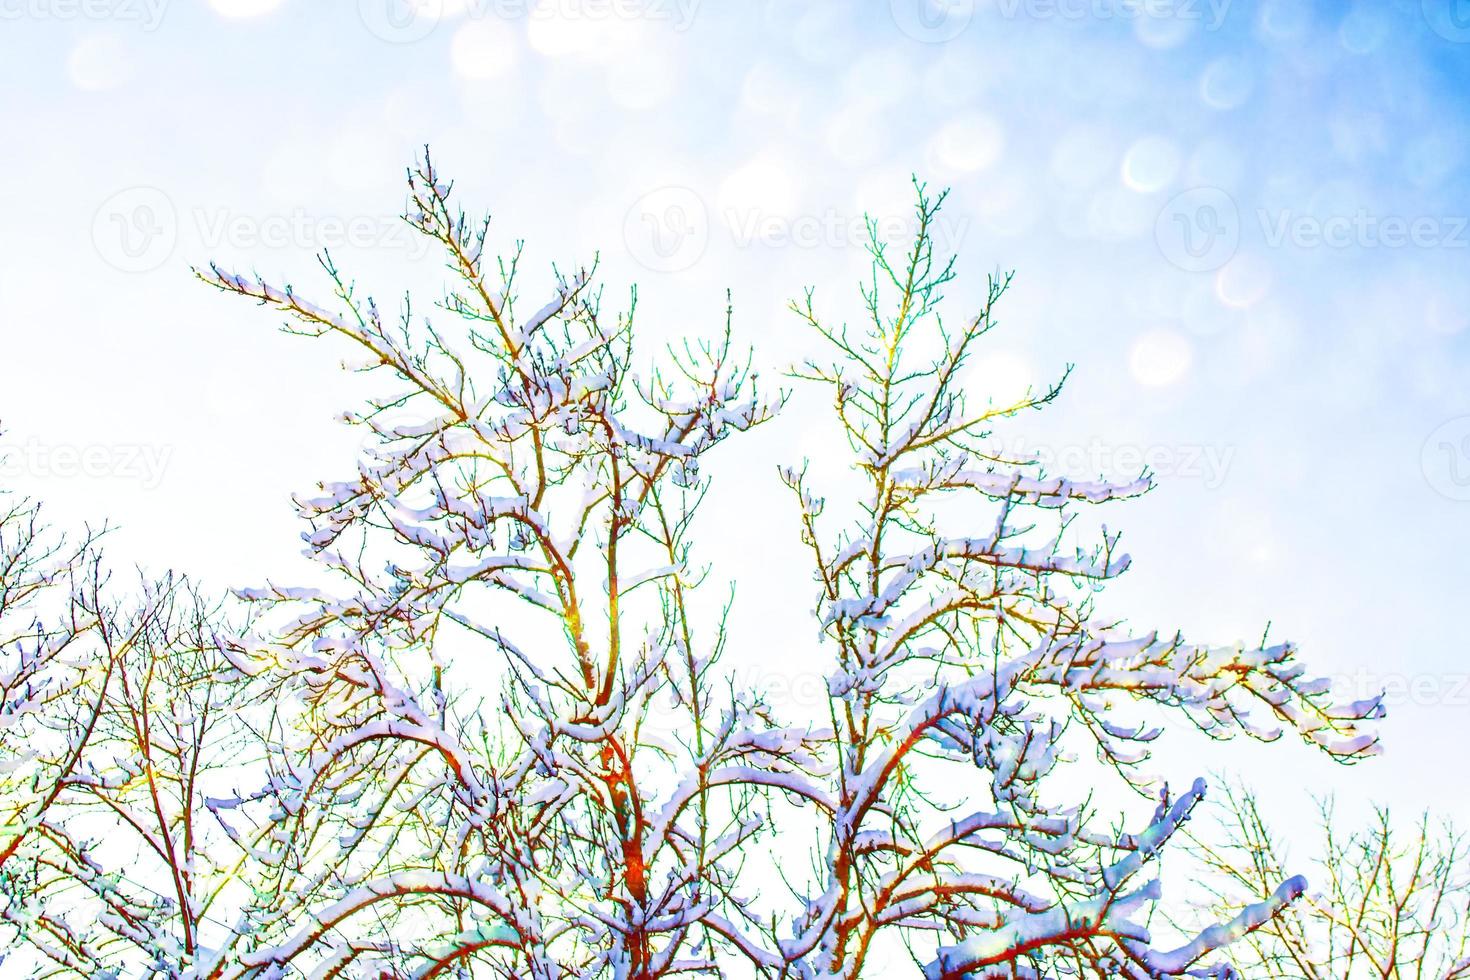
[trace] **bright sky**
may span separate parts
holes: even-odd
[[[56,522],[114,521],[118,559],[186,569],[222,586],[304,574],[289,494],[349,473],[357,436],[332,420],[363,388],[335,370],[342,350],[278,335],[275,318],[191,281],[188,265],[215,260],[310,290],[321,246],[381,297],[437,281],[438,264],[396,224],[403,168],[426,142],[469,206],[493,209],[500,243],[526,238],[528,282],[600,251],[611,304],[635,281],[648,340],[716,329],[731,287],[738,334],[772,375],[813,346],[783,305],[809,283],[837,309],[855,310],[862,212],[899,222],[910,203],[909,173],[954,190],[938,234],[961,258],[949,315],[963,317],[992,269],[1016,269],[1016,284],[972,380],[998,396],[1078,365],[1062,403],[1006,432],[1016,447],[1045,451],[1076,476],[1155,468],[1161,489],[1108,515],[1137,561],[1103,610],[1199,640],[1297,638],[1318,670],[1391,690],[1387,758],[1343,772],[1296,748],[1265,752],[1177,740],[1166,768],[1181,785],[1202,769],[1233,768],[1281,799],[1283,819],[1298,820],[1312,791],[1470,814],[1458,748],[1470,740],[1470,666],[1463,624],[1470,536],[1470,116],[1470,19],[1459,0],[896,0],[866,4],[784,0],[0,0],[0,77],[6,150],[0,156],[0,403],[7,483],[44,497]],[[718,574],[738,581],[735,656],[746,674],[819,691],[791,513],[774,467],[829,448],[813,420],[827,405],[798,396],[784,417],[714,469],[721,489],[701,541]]]

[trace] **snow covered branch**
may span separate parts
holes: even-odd
[[[1166,727],[1270,741],[1291,734],[1345,763],[1376,752],[1379,699],[1342,703],[1299,662],[1294,645],[1202,645],[1174,633],[1131,633],[1097,611],[1099,593],[1131,564],[1116,532],[1082,535],[1075,515],[1147,492],[1149,473],[1112,483],[1009,457],[999,433],[1059,397],[1062,383],[1012,399],[988,399],[965,380],[1011,278],[991,278],[979,308],[956,325],[941,316],[955,261],[935,255],[932,227],[945,198],[916,185],[918,233],[901,251],[871,229],[872,274],[853,325],[831,326],[813,290],[792,306],[821,349],[790,376],[830,394],[851,484],[816,488],[804,464],[779,471],[796,498],[813,580],[811,644],[828,662],[824,703],[804,717],[726,670],[731,605],[707,600],[695,535],[710,478],[705,454],[775,417],[783,404],[736,345],[728,295],[709,334],[646,360],[635,342],[636,290],[620,312],[605,307],[596,264],[525,284],[520,243],[497,252],[491,219],[469,217],[427,154],[408,176],[407,224],[442,254],[450,280],[435,307],[386,309],[321,255],[323,292],[210,265],[201,281],[273,309],[293,332],[334,344],[380,387],[342,418],[368,437],[354,471],[295,500],[321,581],[310,587],[270,581],[212,603],[183,578],[146,579],[129,601],[107,599],[90,554],[41,544],[33,509],[0,510],[0,662],[4,695],[5,921],[60,974],[210,978],[495,976],[641,980],[685,974],[859,979],[901,950],[930,978],[1231,976],[1230,944],[1286,916],[1305,886],[1290,875],[1188,935],[1154,929],[1162,855],[1206,794],[1201,780],[1179,795],[1144,769]],[[1147,814],[1098,813],[1093,791],[1114,784],[1159,798]]]

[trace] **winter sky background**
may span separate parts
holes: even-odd
[[[1000,397],[1078,366],[1060,404],[1003,430],[1013,447],[1047,453],[1074,476],[1157,471],[1158,491],[1106,514],[1136,561],[1101,609],[1200,640],[1295,638],[1313,667],[1362,692],[1389,687],[1386,757],[1345,771],[1298,747],[1267,752],[1176,737],[1160,767],[1181,784],[1201,771],[1227,768],[1273,796],[1285,831],[1304,831],[1312,792],[1470,818],[1461,747],[1470,741],[1470,647],[1465,624],[1470,508],[1470,4],[1460,0],[878,0],[418,0],[0,0],[0,210],[0,417],[4,483],[44,498],[55,523],[114,522],[117,560],[186,570],[219,587],[308,576],[289,495],[349,473],[360,436],[332,419],[370,388],[336,370],[342,348],[279,335],[276,317],[192,281],[188,266],[214,260],[325,296],[312,254],[324,246],[386,305],[409,287],[427,310],[440,265],[397,223],[404,168],[426,142],[468,207],[492,209],[498,243],[527,239],[525,303],[534,310],[554,260],[566,266],[600,255],[609,308],[637,281],[644,343],[719,329],[727,286],[734,292],[736,332],[770,376],[815,346],[783,304],[810,283],[831,312],[855,314],[864,210],[891,224],[907,218],[910,173],[953,192],[939,226],[940,243],[961,256],[948,314],[962,317],[998,267],[1018,273],[972,383]],[[744,674],[811,699],[822,666],[805,612],[811,589],[774,464],[830,451],[823,398],[799,394],[783,417],[712,467],[718,488],[699,539],[718,576],[738,581],[733,657]]]

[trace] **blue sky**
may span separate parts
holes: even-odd
[[[972,383],[997,395],[1078,365],[1062,402],[1003,435],[1087,475],[1154,466],[1160,489],[1108,516],[1136,559],[1104,607],[1135,622],[1209,639],[1297,638],[1315,667],[1359,685],[1392,687],[1387,758],[1343,773],[1301,751],[1214,750],[1184,739],[1169,767],[1239,769],[1298,814],[1309,791],[1467,812],[1467,790],[1444,785],[1444,752],[1470,739],[1470,663],[1462,620],[1470,533],[1470,5],[1458,0],[1309,3],[1304,0],[900,0],[873,3],[644,0],[303,0],[0,0],[0,73],[7,152],[0,155],[0,404],[7,482],[48,499],[54,520],[117,522],[116,553],[130,561],[182,567],[221,585],[304,572],[288,495],[347,472],[358,437],[331,419],[365,389],[334,369],[340,352],[277,335],[273,318],[191,282],[188,265],[215,260],[309,287],[321,246],[380,295],[433,287],[438,265],[395,224],[404,167],[427,142],[470,206],[493,209],[500,242],[526,238],[528,270],[600,257],[610,303],[635,281],[648,340],[714,330],[732,288],[738,334],[772,373],[812,348],[783,304],[809,283],[837,310],[855,308],[862,213],[899,228],[910,202],[909,174],[952,190],[940,238],[961,257],[949,314],[962,317],[995,268],[1018,273]],[[726,460],[714,505],[768,521],[777,540],[756,549],[738,526],[714,520],[702,539],[720,574],[737,579],[747,650],[783,650],[780,669],[750,653],[756,676],[815,672],[789,513],[772,465],[822,450],[821,401],[797,396],[783,419]]]

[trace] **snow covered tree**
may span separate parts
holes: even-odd
[[[1137,786],[1150,743],[1162,732],[1130,707],[1157,707],[1220,739],[1238,732],[1269,740],[1290,728],[1341,760],[1373,753],[1377,740],[1357,724],[1382,712],[1377,700],[1334,705],[1326,681],[1308,679],[1292,645],[1215,647],[1186,643],[1181,636],[1129,635],[1094,611],[1094,593],[1129,565],[1106,530],[1092,547],[1066,545],[1075,507],[1131,497],[1148,489],[1147,477],[1125,484],[1074,481],[1006,456],[995,427],[1056,397],[1061,386],[1008,403],[971,407],[960,382],[964,363],[987,332],[1010,278],[992,279],[981,309],[954,326],[941,317],[942,292],[954,276],[954,259],[937,260],[929,230],[945,196],[929,197],[919,185],[916,241],[896,257],[870,227],[873,268],[860,327],[830,326],[810,294],[793,307],[833,349],[830,361],[811,361],[797,376],[827,387],[866,491],[856,515],[832,531],[822,522],[826,504],[800,472],[786,471],[798,496],[819,590],[816,612],[837,662],[829,680],[833,730],[819,750],[831,773],[818,786],[831,814],[820,881],[779,954],[784,961],[805,957],[811,971],[856,978],[875,935],[887,927],[941,937],[924,970],[931,979],[1073,975],[1148,977],[1196,972],[1211,952],[1267,919],[1301,893],[1301,879],[1284,879],[1256,904],[1172,950],[1156,948],[1139,917],[1161,893],[1144,869],[1205,793],[1203,780],[1176,798],[1165,794],[1151,822],[1136,834],[1104,834],[1088,818],[1083,771],[1067,763],[1089,755]]]
[[[240,714],[225,692],[235,672],[221,656],[211,623],[217,611],[180,579],[144,580],[136,590],[115,587],[93,533],[71,546],[40,523],[37,506],[10,500],[0,519],[0,650],[3,661],[3,723],[0,727],[0,795],[5,814],[0,876],[8,938],[34,955],[20,958],[40,975],[117,976],[175,976],[197,953],[199,922],[235,856],[206,849],[223,836],[199,824],[206,814],[202,789],[212,772],[241,763],[213,722]]]
[[[1463,836],[1448,824],[1434,824],[1427,813],[1410,828],[1396,826],[1387,809],[1378,808],[1369,826],[1345,831],[1330,800],[1321,806],[1322,842],[1314,863],[1321,871],[1304,900],[1290,905],[1232,953],[1247,976],[1299,980],[1354,980],[1358,978],[1457,980],[1470,977],[1470,853]],[[1190,849],[1209,871],[1205,878],[1214,899],[1209,914],[1227,914],[1264,896],[1287,863],[1286,850],[1265,819],[1255,793],[1240,787],[1228,787],[1216,821],[1191,834]]]
[[[113,666],[108,632],[99,629],[104,619],[96,535],[88,534],[72,545],[44,525],[37,504],[8,495],[0,498],[0,821],[0,885],[4,927],[11,937],[56,950],[57,959],[67,959],[74,939],[44,901],[56,865],[71,845],[52,819],[52,807],[80,766],[83,754],[93,737]]]
[[[558,278],[550,301],[526,316],[517,303],[519,252],[498,260],[485,253],[489,221],[474,223],[450,204],[450,189],[427,162],[410,176],[411,224],[441,246],[457,279],[440,306],[460,326],[453,339],[406,307],[395,325],[324,261],[337,293],[333,310],[265,282],[211,268],[205,280],[287,311],[301,330],[340,337],[360,353],[364,370],[390,372],[394,387],[352,419],[380,437],[355,478],[302,501],[312,552],[348,584],[341,594],[271,586],[246,597],[291,609],[292,621],[274,634],[244,639],[230,656],[276,706],[270,776],[261,792],[210,804],[252,854],[249,920],[201,972],[214,977],[309,968],[429,976],[480,968],[512,976],[618,975],[642,977],[715,967],[709,942],[734,904],[740,849],[761,827],[754,804],[774,787],[805,791],[816,738],[804,728],[781,729],[755,697],[718,697],[722,629],[693,622],[688,601],[701,576],[690,560],[690,521],[702,493],[698,460],[726,437],[766,421],[774,408],[728,340],[690,345],[641,382],[631,371],[633,311],[607,318],[589,270]],[[648,738],[644,725],[660,696],[682,715],[677,744]],[[498,676],[486,654],[505,658]]]
[[[1113,534],[1083,545],[1074,518],[1082,508],[1144,493],[1148,477],[1121,484],[1069,479],[1003,453],[996,429],[1056,398],[1060,386],[1003,405],[967,400],[962,378],[1010,279],[992,280],[980,309],[954,326],[940,316],[954,261],[935,257],[931,229],[945,197],[918,190],[914,241],[897,253],[871,228],[872,271],[858,327],[832,326],[811,292],[793,307],[825,349],[790,378],[830,393],[857,492],[823,499],[803,465],[778,471],[795,495],[813,575],[811,642],[830,655],[826,710],[814,718],[733,683],[724,663],[731,606],[709,601],[692,537],[710,477],[700,460],[722,442],[770,420],[784,404],[733,347],[730,305],[714,340],[687,342],[641,373],[635,369],[635,292],[624,312],[606,313],[593,267],[555,274],[544,302],[524,312],[519,247],[494,255],[488,219],[471,220],[428,158],[410,172],[408,223],[440,248],[452,277],[432,316],[386,312],[322,256],[334,299],[315,303],[293,287],[210,266],[202,280],[285,313],[292,331],[339,341],[382,390],[346,419],[373,434],[355,475],[299,500],[308,547],[332,585],[269,584],[240,593],[254,608],[248,627],[224,633],[207,614],[174,616],[154,643],[162,692],[180,691],[157,716],[188,734],[157,749],[172,773],[213,772],[138,811],[136,773],[115,759],[80,785],[152,847],[161,897],[132,899],[102,924],[119,945],[150,949],[155,973],[192,978],[323,976],[663,977],[683,973],[813,978],[873,976],[874,949],[896,941],[931,978],[1231,976],[1223,947],[1278,915],[1305,887],[1290,877],[1225,922],[1175,942],[1150,935],[1146,918],[1162,894],[1149,870],[1205,793],[1203,781],[1172,795],[1142,770],[1169,717],[1216,737],[1276,738],[1289,729],[1344,762],[1376,751],[1377,700],[1336,705],[1325,682],[1308,679],[1292,645],[1210,647],[1156,634],[1132,635],[1094,611],[1095,593],[1129,564]],[[1102,780],[1160,795],[1152,819],[1131,834],[1107,825],[1088,799]],[[771,868],[762,855],[812,840],[810,867]],[[118,744],[155,745],[153,727],[121,725]],[[116,697],[124,722],[153,696],[133,689]]]
[[[210,792],[227,789],[260,746],[247,727],[251,709],[239,696],[239,675],[220,654],[221,605],[206,600],[186,579],[167,577],[142,583],[98,622],[112,668],[86,752],[48,812],[48,822],[69,844],[55,862],[47,907],[56,911],[53,918],[78,940],[66,972],[94,975],[178,977],[186,974],[201,952],[233,924],[219,919],[216,904],[229,905],[239,853],[208,814],[207,801]]]

